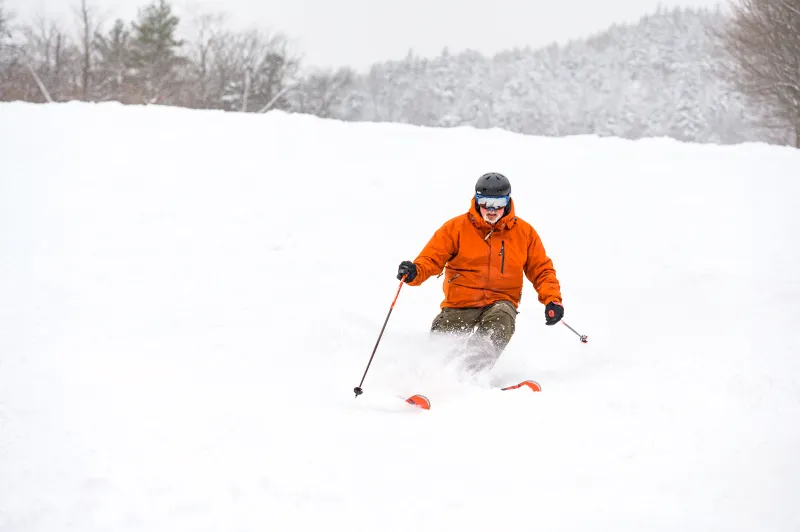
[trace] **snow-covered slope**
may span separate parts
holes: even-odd
[[[336,122],[283,114],[247,115],[148,107],[7,104],[0,106],[0,531],[58,531],[382,530],[391,531],[502,530],[797,531],[800,527],[796,488],[800,478],[800,350],[795,333],[800,319],[800,213],[800,152],[762,145],[700,146],[659,139],[634,142],[588,137],[549,139],[467,129],[436,130],[397,125]],[[518,215],[536,226],[559,274],[568,323],[590,338],[585,346],[564,326],[547,327],[534,290],[526,283],[515,336],[491,375],[468,379],[448,357],[448,345],[430,341],[426,333],[442,299],[441,279],[402,289],[359,398],[353,396],[397,289],[396,264],[414,258],[440,224],[468,208],[475,180],[486,171],[501,171],[511,178]],[[407,407],[399,397],[423,392],[434,404],[429,412]],[[527,377],[541,382],[543,393],[497,390]]]

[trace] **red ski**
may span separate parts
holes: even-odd
[[[431,406],[431,403],[429,399],[423,395],[417,394],[406,399],[406,403],[425,410],[430,410]],[[526,380],[518,384],[502,388],[500,390],[512,390],[522,388],[527,388],[534,392],[538,392],[542,391],[542,387],[538,382],[531,380]]]

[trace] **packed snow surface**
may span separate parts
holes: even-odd
[[[428,129],[404,125],[339,122],[273,112],[264,115],[73,103],[0,105],[0,531],[61,531],[491,531],[800,531],[800,350],[796,333],[800,318],[800,152],[756,143],[734,146],[690,145],[667,139],[632,141],[598,137],[536,138],[496,130]],[[562,284],[566,323],[590,338],[585,345],[563,325],[545,326],[543,308],[527,280],[512,342],[490,374],[465,374],[452,344],[427,334],[442,298],[442,278],[402,287],[358,399],[352,389],[359,383],[398,288],[397,264],[415,257],[442,222],[467,211],[478,175],[496,170],[511,178],[517,214],[537,228]],[[405,396],[424,393],[434,405],[428,412],[404,404]],[[540,381],[543,392],[498,389],[525,379]]]

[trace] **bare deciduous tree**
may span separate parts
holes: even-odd
[[[10,23],[11,15],[4,9],[4,0],[0,0],[0,77],[4,71],[10,67],[11,61],[10,55],[11,43],[11,34]]]
[[[237,73],[239,69],[240,58],[238,57],[236,49],[236,40],[235,35],[227,31],[220,34],[211,42],[212,62],[212,76],[214,80],[215,90],[213,97],[214,104],[213,107],[228,110],[232,108],[232,96],[229,92],[229,88],[237,78]]]
[[[242,111],[257,111],[264,108],[271,101],[276,108],[286,108],[286,103],[281,100],[287,86],[292,82],[299,68],[299,59],[290,53],[288,39],[280,33],[272,34],[254,30],[233,36],[232,51],[237,60],[235,75],[225,87],[225,99],[234,109]],[[272,102],[276,96],[280,97],[277,102]]]
[[[95,35],[101,31],[102,22],[99,18],[93,6],[89,5],[86,0],[81,0],[80,6],[75,9],[75,13],[78,24],[78,39],[79,43],[78,48],[80,53],[81,61],[80,69],[81,73],[80,80],[80,98],[85,101],[92,99],[92,90],[95,82],[96,84],[94,68],[95,44]]]
[[[764,126],[792,130],[794,146],[800,147],[800,0],[740,0],[738,5],[733,6],[733,15],[728,25],[714,35],[720,37],[731,66],[726,70],[730,80],[738,90],[752,98],[756,104],[762,105],[765,109]]]
[[[354,70],[347,68],[342,68],[336,71],[324,70],[310,72],[292,91],[290,99],[293,111],[311,114],[324,118],[341,118],[337,112],[352,89],[355,77]]]
[[[226,72],[226,49],[230,40],[230,35],[224,28],[224,24],[227,18],[225,14],[212,13],[202,13],[193,17],[192,22],[195,37],[188,44],[188,77],[192,80],[193,93],[187,102],[188,107],[205,108],[219,108],[221,104],[220,96],[222,91],[220,74]]]
[[[47,101],[51,95],[54,101],[64,101],[75,97],[77,91],[79,72],[78,50],[68,35],[56,21],[39,16],[33,26],[27,26],[22,29],[24,40],[22,47],[25,63],[34,73],[27,82],[27,94],[31,101]]]
[[[24,71],[24,66],[21,60],[21,50],[13,40],[11,23],[13,15],[4,8],[4,0],[0,0],[0,101],[6,101],[18,99],[24,99],[24,89],[19,85],[23,76],[29,76]]]

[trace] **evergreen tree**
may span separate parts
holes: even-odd
[[[131,42],[130,31],[122,20],[117,20],[107,35],[96,33],[94,39],[94,46],[97,56],[95,64],[97,83],[95,90],[100,100],[114,100],[129,103],[141,103],[140,95],[133,85],[129,71],[131,62]]]
[[[432,110],[428,112],[431,116],[431,125],[447,127],[459,125],[461,119],[453,113],[459,89],[460,82],[458,78],[458,70],[450,55],[449,51],[446,47],[440,55],[430,62],[427,70],[430,80],[428,88],[430,92],[430,103]]]
[[[10,56],[11,42],[10,15],[4,8],[4,0],[0,0],[0,74],[4,70],[10,67],[11,60]]]
[[[18,89],[12,85],[13,80],[20,68],[18,56],[11,42],[10,15],[3,7],[4,0],[0,0],[0,101],[5,101],[13,99],[18,96]]]
[[[0,0],[0,46],[2,46],[5,40],[10,37],[9,22],[9,16],[6,12],[4,6],[4,0]]]
[[[157,0],[139,13],[138,21],[132,27],[130,57],[131,74],[136,80],[147,102],[152,103],[173,103],[178,99],[180,87],[179,70],[187,61],[177,52],[184,43],[176,38],[176,31],[179,24],[179,18],[173,14],[171,6],[164,0]]]

